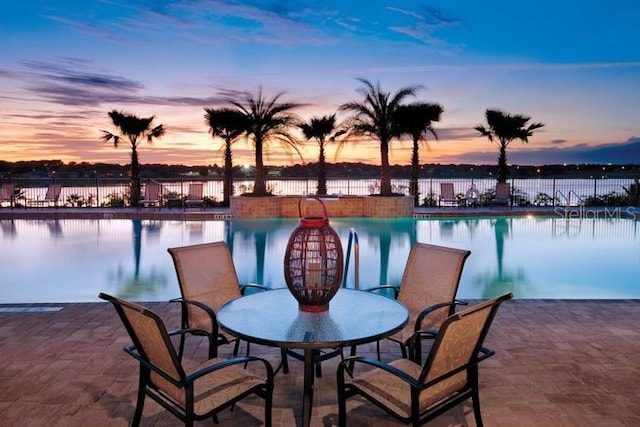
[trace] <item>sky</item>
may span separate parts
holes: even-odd
[[[100,141],[102,130],[115,131],[107,112],[117,110],[145,117],[154,116],[154,125],[163,124],[168,131],[161,139],[140,145],[140,162],[194,165],[223,164],[222,141],[211,137],[204,119],[204,108],[229,107],[229,99],[241,100],[244,92],[256,95],[260,90],[269,99],[281,93],[280,101],[301,104],[294,112],[303,120],[336,113],[339,122],[349,115],[337,110],[342,103],[363,100],[358,91],[364,78],[391,93],[408,86],[420,86],[412,101],[437,102],[445,109],[440,121],[433,124],[438,140],[429,135],[419,154],[421,163],[497,164],[497,147],[473,128],[485,124],[484,113],[489,108],[527,116],[546,125],[524,143],[513,141],[506,156],[511,164],[614,163],[640,163],[640,3],[636,0],[542,0],[528,3],[509,0],[435,0],[431,1],[333,0],[295,1],[241,0],[4,0],[0,20],[0,161],[57,159],[67,162],[101,162],[128,164],[131,149]],[[327,160],[380,163],[379,146],[375,140],[344,144],[336,157],[336,144],[328,145]],[[318,161],[317,143],[302,146],[302,160],[271,144],[264,159],[268,166]],[[391,164],[409,164],[410,141],[393,141],[390,156]],[[254,164],[251,144],[237,142],[234,148],[234,164]]]

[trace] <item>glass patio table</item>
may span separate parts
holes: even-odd
[[[341,288],[330,302],[328,311],[317,313],[311,313],[300,311],[296,300],[287,288],[282,288],[248,295],[231,301],[222,306],[217,313],[217,319],[221,328],[234,336],[250,342],[287,349],[300,349],[304,351],[304,379],[302,425],[306,427],[310,425],[314,383],[313,355],[315,350],[360,344],[376,341],[394,333],[403,328],[408,320],[408,311],[404,305],[392,299],[369,292]]]

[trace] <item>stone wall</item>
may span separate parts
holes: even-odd
[[[278,196],[258,197],[236,196],[231,198],[230,211],[233,218],[262,218],[285,217],[300,217],[300,211],[303,216],[323,216],[322,205],[313,199],[302,196]],[[411,217],[413,213],[413,197],[405,196],[384,197],[380,196],[349,196],[345,197],[331,197],[321,198],[329,217]]]

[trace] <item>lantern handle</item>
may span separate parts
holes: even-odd
[[[326,207],[324,203],[319,197],[315,196],[311,196],[303,199],[301,198],[298,202],[298,207],[299,215],[301,218],[303,217],[302,212],[302,208],[301,208],[303,200],[309,200],[309,199],[318,201],[321,205],[324,213],[324,219],[328,219],[328,215]]]

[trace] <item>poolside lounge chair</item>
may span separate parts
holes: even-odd
[[[144,197],[138,202],[138,206],[147,207],[153,207],[151,206],[159,207],[161,206],[162,186],[158,183],[154,181],[149,181],[145,186],[144,193]]]
[[[232,336],[220,330],[216,318],[216,313],[223,304],[242,295],[248,289],[266,290],[262,286],[253,284],[240,286],[236,270],[229,248],[225,242],[213,242],[186,246],[169,248],[168,250],[173,260],[182,297],[171,301],[182,303],[182,328],[199,329],[195,334],[207,336],[209,343],[209,358],[217,357],[217,346],[235,342],[234,355],[238,354],[239,340]],[[184,348],[184,342],[181,338],[179,352],[180,356]],[[249,350],[247,343],[247,355]]]
[[[372,402],[397,419],[415,426],[420,425],[435,418],[468,399],[472,399],[475,422],[477,426],[483,426],[479,399],[478,364],[496,353],[492,350],[485,348],[483,344],[500,304],[513,297],[511,293],[477,304],[447,318],[438,330],[419,331],[411,342],[417,346],[422,335],[426,339],[433,339],[433,343],[424,364],[418,359],[400,359],[387,363],[363,357],[348,358],[338,364],[337,373],[338,405],[338,425],[342,427],[347,426],[347,399],[358,395]],[[374,369],[362,369],[362,374],[350,378],[353,364],[369,366]]]
[[[403,357],[407,357],[407,348],[409,344],[409,340],[415,331],[426,328],[438,328],[445,319],[454,312],[457,304],[456,295],[464,265],[471,251],[422,243],[416,243],[410,251],[399,287],[388,285],[378,286],[367,290],[373,292],[379,292],[385,290],[392,290],[396,299],[406,305],[409,311],[409,320],[406,326],[400,331],[387,338],[398,343]],[[351,355],[355,354],[355,350],[352,346]],[[378,342],[378,356],[380,359],[380,351]]]
[[[189,192],[187,196],[184,200],[184,206],[187,207],[193,206],[197,206],[204,207],[203,200],[203,183],[189,183]]]
[[[238,357],[230,359],[211,359],[199,364],[188,370],[183,366],[181,357],[177,354],[171,340],[172,335],[178,334],[182,337],[193,331],[183,330],[168,333],[162,320],[152,311],[142,306],[100,292],[99,297],[113,304],[131,339],[134,344],[123,348],[126,352],[140,362],[138,395],[135,412],[131,425],[138,426],[141,420],[145,399],[149,396],[167,410],[184,422],[185,426],[192,426],[195,420],[210,418],[217,422],[216,414],[248,396],[255,394],[265,400],[264,417],[266,426],[271,426],[273,386],[273,369],[268,361],[257,357]],[[259,369],[255,375],[242,367],[249,363]]]
[[[14,206],[15,184],[3,184],[0,188],[0,208],[4,203],[8,203],[10,207]]]
[[[508,183],[496,183],[496,190],[495,197],[491,200],[491,205],[502,205],[512,207],[512,200],[510,184]]]
[[[60,196],[62,188],[62,185],[58,184],[50,184],[48,187],[44,197],[31,200],[29,204],[38,206],[47,207],[58,207],[59,203]]]
[[[458,200],[456,196],[453,183],[440,183],[441,191],[439,201],[439,205],[442,206],[445,204],[449,204],[452,206],[458,206]]]

